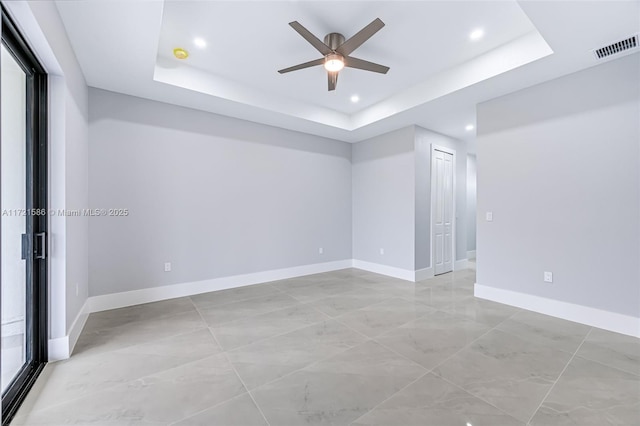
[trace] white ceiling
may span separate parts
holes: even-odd
[[[269,94],[288,98],[350,114],[381,101],[399,91],[415,85],[444,70],[464,62],[536,30],[515,2],[470,3],[466,2],[435,3],[431,2],[411,2],[399,7],[397,3],[379,2],[374,7],[364,2],[321,3],[317,2],[256,2],[249,6],[244,2],[166,2],[164,6],[158,55],[180,65],[191,66]],[[321,65],[281,76],[276,70],[322,57],[318,51],[286,24],[296,19],[320,39],[330,32],[341,32],[347,39],[378,16],[382,16],[386,26],[355,52],[353,56],[391,66],[390,72],[385,75],[347,68],[339,74],[338,91],[328,92],[326,72]],[[470,42],[468,35],[476,27],[486,27],[491,29],[481,42]],[[184,46],[192,54],[186,62],[175,59],[172,52],[176,46]],[[198,49],[192,42],[196,36],[208,41],[207,49]],[[356,105],[350,101],[352,93],[361,96]]]
[[[57,5],[88,84],[95,87],[181,105],[342,140],[353,142],[414,123],[463,140],[472,140],[475,134],[464,129],[466,124],[475,123],[475,104],[543,81],[598,64],[590,50],[640,31],[640,2],[440,1],[334,1],[141,1],[88,0],[84,1],[58,1]],[[326,74],[321,66],[281,75],[276,70],[321,57],[318,52],[286,24],[296,19],[321,39],[328,32],[340,32],[348,38],[378,16],[387,25],[352,54],[356,57],[390,66],[387,76],[349,68],[341,71],[336,92],[327,92]],[[180,62],[171,55],[174,47],[183,47],[191,53],[188,59]],[[482,27],[487,35],[479,41],[470,41],[469,32]],[[199,50],[192,41],[196,36],[205,39],[208,47]],[[361,100],[354,104],[348,99],[356,93]]]

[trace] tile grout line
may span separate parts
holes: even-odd
[[[385,399],[377,404],[369,410],[358,417],[349,423],[351,425],[359,420],[368,414],[372,412],[386,402],[398,394],[406,389],[426,376],[431,372],[426,371],[425,372],[402,388],[395,392]]]
[[[321,359],[299,368],[279,377],[269,381],[254,388],[250,389],[245,385],[245,387],[258,408],[262,411],[253,397],[252,392],[253,391],[261,387],[271,384],[312,366],[338,356],[356,347],[369,341],[372,341],[378,344],[421,368],[425,370],[425,371],[417,380],[430,372],[429,370],[412,360],[384,345],[374,339],[347,325],[338,319],[341,316],[369,307],[374,305],[370,305],[365,307],[356,309],[336,317],[331,317],[323,312],[313,307],[311,307],[327,317],[327,319],[276,335],[261,339],[258,341],[264,341],[291,333],[292,332],[316,325],[324,322],[333,321],[343,326],[349,330],[359,335],[365,339],[364,341],[337,353]],[[230,351],[237,350],[258,342],[257,341],[235,348],[228,350]],[[394,296],[373,304],[375,305],[396,298],[403,300],[405,300]],[[209,330],[218,344],[224,349],[215,336],[210,327]],[[431,308],[430,306],[426,305],[426,307]],[[233,365],[230,359],[229,362]],[[226,355],[227,350],[224,351]]]
[[[346,293],[353,292],[357,290],[371,290],[365,287],[360,287],[356,289],[351,289],[340,293],[328,295],[324,295],[318,298],[311,300],[302,300],[295,296],[289,293],[284,290],[277,288],[279,287],[271,286],[279,291],[288,296],[299,302],[300,304],[307,305],[314,303],[333,297],[342,296]],[[369,305],[353,310],[357,310],[374,305],[393,298],[395,298],[398,296],[391,296],[381,301],[375,302],[371,305]],[[329,316],[328,314],[325,315]]]
[[[593,329],[592,326],[585,336],[580,344],[576,349],[573,354],[564,367],[545,395],[542,399],[540,403],[531,416],[525,425],[530,425],[533,419],[555,387],[558,382],[565,372],[568,367],[576,356],[580,349],[583,345],[588,337],[591,333]]]
[[[444,377],[440,376],[435,373],[432,373],[437,377],[453,386],[471,396],[487,404],[511,418],[521,423],[525,426],[525,424],[520,420],[513,415],[496,406],[492,403],[486,400],[479,396],[474,394],[455,383]]]
[[[347,347],[347,348],[336,353],[323,358],[301,367],[285,374],[279,377],[259,385],[248,391],[250,392],[259,388],[273,383],[283,379],[295,373],[303,370],[307,368],[315,365],[338,356],[366,342],[367,341],[351,346]]]
[[[466,349],[490,332],[492,331],[496,331],[504,333],[514,337],[520,337],[498,328],[502,323],[510,319],[522,311],[519,310],[510,315],[499,322],[486,332],[455,353],[438,364],[430,371],[438,377],[458,388],[488,404],[509,416],[519,421],[511,414],[496,406],[492,403],[486,400],[480,396],[475,394],[435,372],[434,370],[462,351]],[[553,387],[566,368],[573,359],[584,342],[593,329],[593,326],[583,339],[581,343],[575,351],[573,355],[552,386]],[[551,388],[534,413],[529,421],[526,425],[528,425],[531,420],[548,395],[551,391]],[[561,351],[567,353],[569,352],[563,351]]]
[[[237,350],[251,345],[255,343],[262,342],[272,338],[280,337],[290,333],[328,321],[335,319],[319,309],[309,305],[310,302],[304,302],[290,295],[274,286],[269,283],[265,283],[268,285],[299,302],[298,304],[252,316],[250,316],[225,323],[220,324],[217,326],[210,326],[202,316],[198,308],[193,301],[191,301],[195,308],[198,312],[216,341],[223,350],[224,352]],[[242,321],[248,318],[255,318],[261,315],[264,315],[292,308],[297,306],[305,306],[319,313],[325,317],[324,319],[301,326],[294,329],[290,330],[267,337],[258,339],[258,340],[229,349],[225,349],[220,343],[216,337],[213,329],[230,325],[236,322]]]
[[[425,370],[423,374],[422,374],[402,388],[395,392],[394,392],[382,401],[377,404],[369,410],[361,415],[349,423],[352,424],[358,420],[374,410],[385,402],[393,397],[402,391],[418,381],[430,373],[430,370],[421,365],[407,357],[399,353],[385,345],[381,343],[374,338],[367,336],[355,329],[354,329],[338,320],[335,320],[347,328],[355,332],[368,339],[368,340],[362,343],[363,344],[369,341],[374,342],[379,345],[402,358],[407,360]],[[400,326],[388,331],[390,332],[399,328]]]
[[[640,377],[640,372],[634,372],[627,370],[611,365],[603,363],[603,362],[587,358],[583,355],[580,355],[576,354],[576,358],[577,357],[585,361],[592,362],[604,367],[616,370],[623,373],[629,374],[635,376]]]
[[[247,386],[240,376],[232,362],[227,355],[227,351],[222,352],[227,360],[234,370],[235,374],[236,374],[259,411],[268,425],[270,425],[261,408],[253,396],[252,391],[264,386],[274,383],[305,369],[312,366],[335,357],[340,355],[360,345],[366,342],[359,343],[354,346],[349,347],[339,352],[326,357],[294,370],[288,373],[250,389]],[[217,344],[222,348],[222,347],[211,330],[209,330]],[[271,336],[273,337],[277,337],[291,333],[289,332],[285,332],[278,336]],[[342,323],[332,318],[330,319],[344,326]],[[320,321],[320,322],[308,326],[312,326],[328,321]],[[351,330],[351,328],[345,326],[345,328]],[[213,408],[214,407],[210,407],[206,409]],[[269,338],[263,339],[268,340]]]
[[[270,339],[280,337],[293,332],[325,322],[334,321],[355,332],[368,340],[373,340],[373,338],[365,335],[340,321],[339,318],[350,313],[365,309],[378,304],[395,298],[406,301],[407,300],[394,296],[388,298],[370,305],[347,312],[346,312],[335,317],[332,317],[319,309],[308,304],[315,302],[304,302],[288,294],[274,286],[277,290],[286,294],[300,302],[301,305],[308,305],[308,307],[318,312],[326,317],[325,319],[315,322],[287,331],[271,336],[259,339],[253,342],[229,349],[225,349],[219,342],[215,336],[214,329],[217,326],[207,326],[224,352],[232,351],[244,348],[258,342],[263,342]],[[238,321],[241,321],[246,318],[242,318],[228,323],[219,324],[222,326],[228,325]],[[317,300],[317,301],[325,299],[333,296],[328,296]],[[260,313],[259,315],[247,317],[248,318],[254,318],[261,315]],[[282,310],[292,308],[288,307],[277,310]],[[276,312],[277,311],[266,312],[265,314]],[[427,305],[424,305],[429,308],[433,308]],[[198,310],[197,305],[195,310]]]
[[[489,329],[484,333],[479,336],[475,339],[470,342],[434,366],[430,371],[439,377],[443,377],[434,371],[434,370],[442,365],[463,351],[469,348],[477,341],[496,329],[495,325],[494,327]]]
[[[435,369],[439,367],[464,350],[470,347],[477,341],[485,336],[489,333],[496,330],[499,331],[502,331],[497,329],[498,326],[512,317],[519,312],[514,312],[514,313],[503,319],[493,326],[470,319],[470,318],[458,315],[458,317],[463,317],[468,320],[475,322],[481,325],[484,325],[490,327],[486,332],[479,336],[457,351],[433,367],[430,371],[434,371]],[[440,375],[434,372],[438,377],[442,377]],[[450,315],[455,315],[454,313]],[[449,313],[444,311],[442,312]]]
[[[173,426],[178,424],[179,423],[189,419],[205,412],[211,409],[218,407],[235,399],[248,394],[248,392],[247,392],[236,395],[228,399],[224,400],[204,409],[191,414],[186,417],[177,420],[168,424],[168,426]]]
[[[195,362],[203,360],[218,354],[210,354],[200,358],[167,368],[163,369],[138,377],[107,385],[103,388],[88,391],[79,396],[64,400],[36,409],[33,408],[29,410],[28,414],[36,413],[89,396],[97,394],[101,392],[109,390],[115,387],[148,377],[153,375],[160,374],[185,365]],[[97,352],[86,356],[87,357],[99,356],[111,354],[123,350],[125,350],[167,339],[170,339],[209,329],[205,326],[171,335],[138,343],[120,348],[101,352]],[[46,387],[45,383],[42,387]],[[49,363],[53,365],[56,363]]]
[[[197,329],[186,331],[182,331],[162,337],[155,338],[145,341],[114,348],[96,352],[93,354],[105,354],[110,352],[114,352],[125,349],[140,345],[174,337],[175,337],[199,330]],[[190,313],[191,311],[178,312],[180,313],[171,314],[157,318],[131,321],[114,327],[109,327],[105,329],[110,329],[127,328],[124,326],[130,326],[131,323],[138,323],[151,321],[155,322],[159,320],[170,319],[176,316]],[[69,358],[65,360],[55,361],[53,363],[70,360],[74,353],[76,353],[76,357],[84,352],[73,352]],[[205,320],[204,324],[204,328],[208,327]],[[78,339],[79,342],[82,332]],[[150,303],[156,303],[155,301]],[[89,347],[84,349],[90,349]]]
[[[253,396],[248,387],[244,381],[239,374],[235,366],[231,361],[228,356],[226,351],[222,353],[229,364],[232,368],[238,379],[241,383],[247,392],[247,394],[251,399],[257,409],[267,425],[269,426],[270,424],[265,415],[262,409]],[[213,335],[211,331],[209,332]],[[215,340],[215,335],[214,338]]]
[[[252,389],[248,390],[249,393],[261,387],[272,384],[305,369],[320,363],[338,356],[368,341],[373,339],[368,338],[363,342],[357,343],[356,345],[348,347],[338,352],[325,357],[303,366],[274,379],[259,385]],[[343,324],[333,318],[328,321],[333,321],[339,324],[344,326]],[[312,325],[319,324],[323,322],[329,322],[327,321],[322,321]],[[350,328],[345,326],[347,328],[351,331],[355,331]],[[289,333],[284,333],[281,335],[285,335]]]
[[[36,414],[49,409],[85,398],[88,396],[95,395],[107,391],[112,390],[116,387],[125,385],[135,381],[145,379],[156,375],[165,373],[194,363],[203,361],[220,355],[222,353],[217,353],[215,354],[210,354],[201,358],[189,361],[172,367],[145,375],[134,379],[126,380],[122,382],[111,385],[104,389],[102,389],[85,394],[54,404],[35,410],[30,410],[27,415],[34,413]],[[206,328],[202,328],[201,330],[206,330]],[[23,417],[24,415],[19,416]]]
[[[260,406],[258,405],[253,396],[249,391],[247,386],[240,376],[237,370],[227,355],[227,352],[220,343],[210,328],[207,329],[214,340],[223,351],[222,353],[226,360],[233,370],[236,376],[260,413],[267,425],[270,425]],[[192,301],[196,310],[202,319],[206,323],[199,310]],[[237,395],[227,400],[228,401],[240,395]],[[212,408],[216,406],[212,406],[207,408],[207,410]],[[190,417],[197,414],[194,414]]]
[[[301,330],[305,328],[317,325],[334,319],[320,311],[314,308],[312,308],[321,314],[326,316],[326,318],[318,321],[303,325],[299,327],[270,336],[258,339],[258,340],[232,348],[226,349],[220,344],[218,340],[215,336],[214,327],[210,326],[208,328],[213,335],[215,339],[223,350],[225,352],[235,351],[236,350],[241,349],[256,343],[263,342],[270,339],[280,337],[293,332]]]
[[[339,318],[344,315],[348,314],[348,312],[333,319],[351,330],[372,341],[374,341],[387,349],[427,370],[427,373],[431,372],[438,367],[463,350],[469,347],[479,339],[495,329],[503,322],[509,319],[520,312],[517,311],[505,318],[492,327],[487,324],[473,320],[465,316],[453,314],[439,309],[436,307],[418,301],[405,299],[404,297],[399,296],[395,296],[385,300],[385,301],[397,298],[404,301],[411,302],[417,302],[433,310],[431,313],[440,311],[483,325],[490,327],[487,331],[476,338],[463,347],[446,358],[431,369],[427,369],[423,366],[390,348],[377,340],[376,338],[389,333],[411,322],[416,321],[428,315],[428,312],[423,315],[407,322],[399,325],[394,328],[374,337],[370,337],[342,322]],[[437,373],[433,373],[439,377],[440,377]]]
[[[351,347],[349,347],[337,353],[321,359],[299,368],[281,376],[250,389],[242,382],[246,389],[249,395],[267,423],[270,426],[270,424],[263,413],[261,408],[254,398],[252,392],[260,388],[277,382],[283,380],[288,377],[292,375],[305,369],[320,363],[338,356],[358,346],[358,345]],[[229,361],[232,366],[234,365]]]
[[[475,394],[435,372],[435,369],[439,367],[463,351],[469,348],[477,341],[493,331],[503,331],[496,328],[499,327],[498,326],[520,312],[514,312],[514,313],[505,318],[481,335],[433,367],[429,372],[433,374],[437,377],[443,380],[470,395],[495,408],[506,415],[518,421],[520,421],[511,414],[496,406],[492,403],[486,400],[480,396]],[[482,325],[484,323],[478,323]]]
[[[107,385],[103,388],[93,390],[78,396],[67,399],[39,408],[31,407],[26,415],[43,411],[83,398],[89,395],[93,395],[133,381],[142,379],[149,376],[162,373],[187,364],[205,359],[214,356],[210,354],[198,359],[168,368],[159,370],[142,376]],[[124,346],[92,353],[84,356],[83,358],[89,358],[99,356],[106,356],[121,351],[168,339],[175,338],[207,329],[207,323],[203,320],[203,327],[189,330],[182,330],[176,333]],[[187,311],[166,315],[157,318],[139,319],[131,322],[143,322],[161,320],[175,317],[175,316],[189,313],[192,311],[188,310]],[[124,327],[130,323],[126,323],[115,327],[109,329]],[[77,360],[79,355],[83,352],[79,352],[74,359]],[[70,362],[72,357],[62,361]],[[58,362],[53,363],[47,363],[53,366]],[[42,387],[46,389],[46,382]],[[193,302],[187,297],[191,303],[193,306]],[[199,314],[196,307],[195,311]]]
[[[212,293],[216,293],[235,290],[242,289],[247,289],[253,287],[257,287],[268,286],[278,290],[275,286],[271,285],[269,281],[265,283],[260,283],[252,284],[247,286],[233,287],[226,289],[214,290],[201,293],[188,295],[183,297],[190,298],[195,307],[196,305],[192,298]],[[211,309],[230,304],[248,301],[263,297],[269,296],[268,292],[267,294],[262,294],[262,295],[242,297],[238,299],[213,305],[203,309]]]
[[[367,336],[364,334],[344,323],[338,320],[335,320],[339,323],[349,329],[359,334],[367,339],[363,344],[369,341],[374,342],[379,345],[393,353],[425,370],[425,374],[430,372],[430,370],[413,360],[400,353],[380,342],[374,337]],[[400,327],[400,326],[388,331],[390,332]],[[382,333],[385,334],[387,333]]]
[[[224,322],[217,324],[217,326],[220,326],[249,318],[253,318],[262,315],[271,313],[276,312],[280,310],[291,308],[303,303],[288,294],[283,294],[292,299],[293,302],[296,302],[288,306],[271,309],[267,311],[254,314],[249,314],[245,317],[232,320]],[[264,296],[256,297],[257,298],[246,299],[234,302],[212,306],[203,310],[207,311],[212,310],[235,303],[252,302],[260,298],[265,297],[269,297],[269,294]],[[199,307],[191,300],[203,320],[208,327],[215,327],[216,325],[209,325],[207,321],[204,318],[201,312]]]
[[[397,352],[374,338],[369,337],[341,322],[340,323],[346,327],[349,328],[376,343],[396,354],[408,360],[426,370],[425,373],[409,384],[391,395],[371,409],[353,421],[351,424],[374,410],[379,406],[411,385],[429,374],[432,374],[438,378],[443,380],[475,398],[477,398],[498,410],[508,416],[515,419],[512,415],[495,406],[491,403],[473,394],[452,382],[434,372],[435,369],[462,351],[469,347],[478,340],[496,328],[501,323],[517,313],[516,312],[486,331],[475,339],[455,352],[432,368],[428,369],[407,357]],[[399,326],[380,335],[382,335],[390,333],[402,327],[403,324]],[[408,322],[415,321],[423,317],[421,317]],[[466,320],[477,322],[469,319]],[[487,324],[477,323],[483,325]]]
[[[268,382],[256,387],[253,390],[280,380],[295,373],[327,360],[338,356],[368,341],[373,341],[417,365],[426,370],[424,367],[407,358],[382,344],[373,338],[371,338],[348,326],[340,321],[317,309],[310,306],[308,306],[329,318],[326,320],[303,326],[294,330],[291,330],[278,335],[263,339],[261,340],[266,340],[270,338],[288,334],[294,331],[332,320],[350,330],[364,337],[366,340],[355,345],[316,361]],[[204,319],[200,310],[193,300],[191,296],[186,296],[204,323],[202,328],[185,331],[181,331],[178,333],[166,336],[140,343],[102,352],[99,354],[114,352],[142,344],[150,343],[156,341],[166,339],[199,331],[206,328],[212,336],[214,340],[222,350],[222,352],[227,360],[231,365],[239,379],[247,391],[247,392],[262,415],[264,417],[261,409],[256,402],[247,386],[240,377],[237,371],[227,356],[227,352],[222,346]],[[412,302],[414,300],[408,300],[396,295],[392,295],[387,297],[383,300],[367,306],[350,311],[351,312],[359,311],[378,304],[383,303],[389,300],[396,299]],[[212,309],[234,303],[248,301],[267,296],[269,295],[261,295],[263,296],[258,296],[246,298],[216,305],[209,307]],[[208,356],[157,372],[152,373],[152,375],[178,368],[182,366],[218,355],[218,354],[208,355]],[[307,305],[313,302],[304,302],[269,283],[264,283],[273,288],[279,292],[284,294],[299,302],[302,305]],[[84,397],[85,395],[65,401],[46,407],[47,408],[57,406]],[[240,396],[244,394],[240,394],[219,403],[205,409],[204,411],[222,404]],[[131,382],[148,376],[148,375],[139,378],[128,380],[118,384],[114,385],[115,386]],[[163,317],[160,319],[187,313],[191,311],[185,311]],[[291,305],[293,306],[278,309],[263,313],[264,314],[271,313],[280,310],[290,308],[297,305]],[[423,305],[435,311],[439,309],[432,306],[419,302]],[[358,286],[359,289],[370,290],[367,286]],[[327,296],[317,299],[318,301],[333,296]],[[429,373],[427,370],[420,378]],[[348,314],[350,312],[344,313],[338,317]],[[263,314],[259,314],[251,317],[255,317]],[[188,417],[196,415],[198,413],[195,413]],[[139,320],[143,322],[148,320]],[[41,410],[33,410],[37,412]]]

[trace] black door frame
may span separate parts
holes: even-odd
[[[2,425],[8,424],[31,388],[47,361],[48,332],[47,273],[48,202],[47,173],[47,74],[7,13],[3,6],[1,10],[1,23],[2,43],[26,73],[26,128],[27,157],[26,172],[27,178],[26,213],[26,251],[27,303],[25,317],[27,346],[26,351],[26,362],[13,381],[2,395]]]

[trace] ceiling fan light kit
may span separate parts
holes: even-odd
[[[277,71],[282,74],[323,64],[328,73],[328,91],[336,90],[338,73],[345,67],[347,67],[385,74],[389,71],[389,67],[356,58],[348,56],[382,28],[385,24],[378,18],[377,18],[349,39],[345,41],[345,37],[341,34],[337,33],[331,33],[326,35],[323,42],[315,36],[297,21],[294,21],[288,24],[322,54],[323,58],[296,65],[291,67]]]
[[[329,54],[325,59],[324,67],[327,71],[334,72],[338,72],[344,68],[344,56],[337,54]]]

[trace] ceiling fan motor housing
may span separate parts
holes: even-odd
[[[324,44],[326,44],[330,49],[334,51],[341,45],[345,42],[345,38],[342,34],[336,33],[328,33],[324,38]]]

